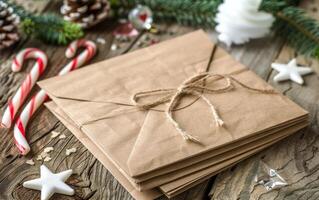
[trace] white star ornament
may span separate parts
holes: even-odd
[[[301,85],[304,83],[302,76],[302,75],[306,75],[312,73],[313,71],[311,68],[307,67],[298,67],[296,60],[297,59],[293,59],[287,64],[272,63],[271,67],[277,71],[280,72],[274,77],[274,81],[278,82],[281,81],[287,80],[289,79]]]
[[[24,182],[23,185],[26,188],[38,190],[41,190],[41,200],[48,200],[54,193],[58,193],[66,195],[74,195],[74,191],[71,187],[64,183],[72,174],[72,170],[68,170],[55,174],[50,171],[45,165],[41,165],[40,170],[40,178]]]

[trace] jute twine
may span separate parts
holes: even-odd
[[[179,123],[173,118],[173,112],[183,109],[191,105],[200,99],[204,100],[211,110],[213,118],[217,127],[222,127],[225,123],[219,115],[215,106],[203,95],[206,93],[211,94],[224,93],[233,90],[235,87],[234,82],[251,91],[266,94],[278,94],[274,89],[260,89],[251,87],[243,83],[232,76],[232,74],[237,74],[248,69],[239,70],[229,74],[216,74],[208,72],[217,50],[218,46],[214,45],[213,49],[206,68],[206,71],[195,75],[187,79],[177,88],[162,88],[138,92],[132,95],[131,100],[133,104],[110,101],[98,101],[87,99],[82,99],[70,97],[55,96],[56,98],[85,102],[112,104],[131,107],[133,109],[120,110],[126,113],[137,108],[140,110],[164,112],[166,117],[173,125],[184,140],[196,143],[202,143],[197,137],[190,134],[180,127]],[[193,102],[188,104],[189,105],[179,107],[177,106],[183,97],[188,95],[192,95],[197,97]],[[117,115],[108,114],[105,116],[99,117],[99,118],[82,123],[79,128],[81,129],[84,125],[88,125],[98,121],[110,118]],[[213,83],[224,78],[226,83],[224,86],[217,88],[207,86],[207,84],[213,85]],[[140,101],[141,99],[154,96],[155,97],[160,95],[161,97],[151,101]],[[167,104],[169,105],[164,110],[156,109],[155,107],[162,104]]]
[[[205,72],[193,76],[184,81],[178,88],[157,89],[139,92],[135,93],[132,97],[131,100],[136,107],[141,110],[150,110],[155,107],[162,104],[169,103],[165,110],[165,114],[167,118],[173,125],[180,134],[185,140],[197,143],[201,143],[198,138],[188,133],[180,127],[179,123],[174,119],[173,114],[174,110],[183,97],[187,95],[191,95],[196,96],[201,99],[205,101],[210,108],[212,113],[213,118],[217,127],[220,127],[224,125],[224,122],[219,115],[216,108],[204,95],[204,93],[214,94],[227,92],[235,88],[234,83],[235,82],[244,88],[256,92],[267,94],[273,94],[277,91],[270,89],[260,89],[251,87],[245,84],[240,81],[229,75],[216,74]],[[212,87],[206,86],[207,84],[217,82],[215,81],[223,79],[227,82],[225,85],[216,89]],[[142,103],[138,100],[145,97],[158,95],[160,94],[164,96],[148,102]]]

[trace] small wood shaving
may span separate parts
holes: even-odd
[[[106,43],[105,39],[100,37],[96,39],[97,43],[104,44]]]
[[[66,136],[65,134],[61,134],[59,137],[59,139],[63,139],[67,137]]]
[[[39,155],[43,158],[48,157],[50,155],[46,152],[43,152]]]
[[[117,50],[117,48],[118,48],[116,44],[112,44],[111,47],[112,52],[113,51]]]
[[[39,153],[41,154],[37,156],[36,160],[41,161],[39,160],[50,161],[51,159],[49,153],[55,149],[52,147],[47,147],[42,151],[44,152]]]
[[[49,157],[45,157],[44,160],[44,162],[47,162],[51,160],[53,158]]]
[[[29,159],[31,160],[27,160],[26,163],[26,164],[33,165],[35,164],[33,160],[34,159]]]
[[[78,150],[75,148],[69,148],[71,149],[66,149],[66,154],[67,156],[71,155],[71,154],[76,152]]]
[[[60,135],[60,132],[54,131],[50,132],[52,133],[51,138],[54,138]]]
[[[44,158],[40,155],[38,155],[36,159],[37,160],[39,161],[43,159]]]
[[[54,148],[52,147],[46,147],[43,152],[48,153],[54,150]]]

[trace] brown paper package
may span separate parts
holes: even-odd
[[[203,146],[184,141],[175,128],[166,118],[163,112],[131,110],[131,107],[121,106],[105,102],[109,101],[130,104],[130,97],[136,92],[159,88],[176,88],[188,77],[205,70],[213,45],[202,31],[197,31],[172,40],[89,66],[61,77],[54,78],[41,82],[40,86],[46,90],[50,96],[63,111],[90,139],[112,162],[115,166],[138,182],[145,181],[194,164],[209,158],[213,152],[231,145],[236,142],[240,143],[263,134],[299,120],[306,121],[307,112],[280,94],[264,94],[248,91],[237,84],[233,91],[217,94],[204,94],[217,108],[226,125],[222,127],[216,127],[206,104],[200,100],[194,101],[194,97],[189,96],[182,98],[181,107],[193,101],[192,105],[174,112],[174,117],[183,128],[201,139]],[[218,74],[233,74],[232,76],[249,86],[262,89],[270,89],[270,86],[222,50],[218,49],[211,67],[210,72]],[[217,88],[225,83],[222,79],[213,83]],[[101,118],[107,114],[113,116],[103,120],[98,120],[93,123],[88,122]],[[166,105],[161,105],[157,109],[164,109]],[[92,101],[79,101],[79,99]]]
[[[96,145],[82,132],[79,130],[72,120],[71,120],[57,107],[55,103],[51,102],[49,102],[45,104],[48,109],[64,124],[89,151],[103,164],[118,181],[135,199],[142,200],[151,200],[161,196],[162,194],[159,190],[155,189],[150,190],[141,192],[137,190],[123,174],[112,163]]]
[[[264,140],[258,144],[254,143],[250,145],[252,150],[246,152],[242,151],[243,154],[238,154],[238,156],[231,158],[220,164],[216,166],[212,166],[208,168],[201,172],[194,173],[193,175],[185,176],[181,179],[160,186],[160,188],[166,196],[171,197],[175,196],[197,184],[203,181],[225,169],[229,167],[267,147],[305,126],[305,124],[303,123],[292,128],[286,129],[284,134],[280,137],[273,137],[273,140]],[[55,103],[49,101],[46,105],[53,114],[78,138],[90,152],[92,152],[94,155],[112,174],[121,184],[134,198],[144,200],[153,199],[162,195],[157,189],[153,189],[145,191],[141,191],[137,190],[133,183],[126,177],[116,168],[96,145],[82,132],[76,126],[56,105]]]

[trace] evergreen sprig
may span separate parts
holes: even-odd
[[[311,17],[303,10],[297,7],[287,5],[287,3],[283,0],[276,0],[278,1],[270,0],[263,0],[260,9],[266,12],[271,13],[277,18],[273,26],[277,34],[285,38],[289,45],[295,48],[296,51],[302,54],[313,57],[319,58],[319,22]]]
[[[286,39],[290,45],[294,47],[299,53],[319,58],[319,22],[307,15],[304,10],[297,7],[301,0],[262,0],[260,10],[273,14],[275,16],[276,20],[273,27],[277,33]],[[148,6],[152,10],[156,20],[173,21],[186,25],[197,26],[201,27],[214,28],[216,24],[215,19],[220,4],[223,3],[223,0],[112,0],[111,3],[114,10],[120,15],[126,17],[129,11],[137,5],[139,4]]]
[[[47,14],[49,15],[38,16],[34,16],[25,18],[22,23],[22,28],[26,34],[33,36],[42,40],[49,43],[56,44],[60,44],[64,45],[69,43],[69,42],[79,38],[83,36],[83,33],[80,27],[76,24],[62,20],[58,16]]]
[[[9,6],[13,8],[14,12],[19,15],[22,21],[22,30],[28,35],[42,40],[46,42],[54,44],[65,45],[74,40],[79,38],[83,36],[84,34],[80,26],[74,23],[68,22],[59,17],[52,14],[40,15],[35,15],[31,13],[26,11],[24,8],[13,3],[10,3],[6,0],[1,0],[8,4]]]
[[[161,21],[170,21],[185,25],[197,26],[204,27],[213,28],[216,24],[215,20],[215,16],[217,12],[218,7],[224,0],[164,0],[111,0],[112,7],[118,15],[125,17],[132,8],[139,4],[148,6],[153,11],[154,19]]]

